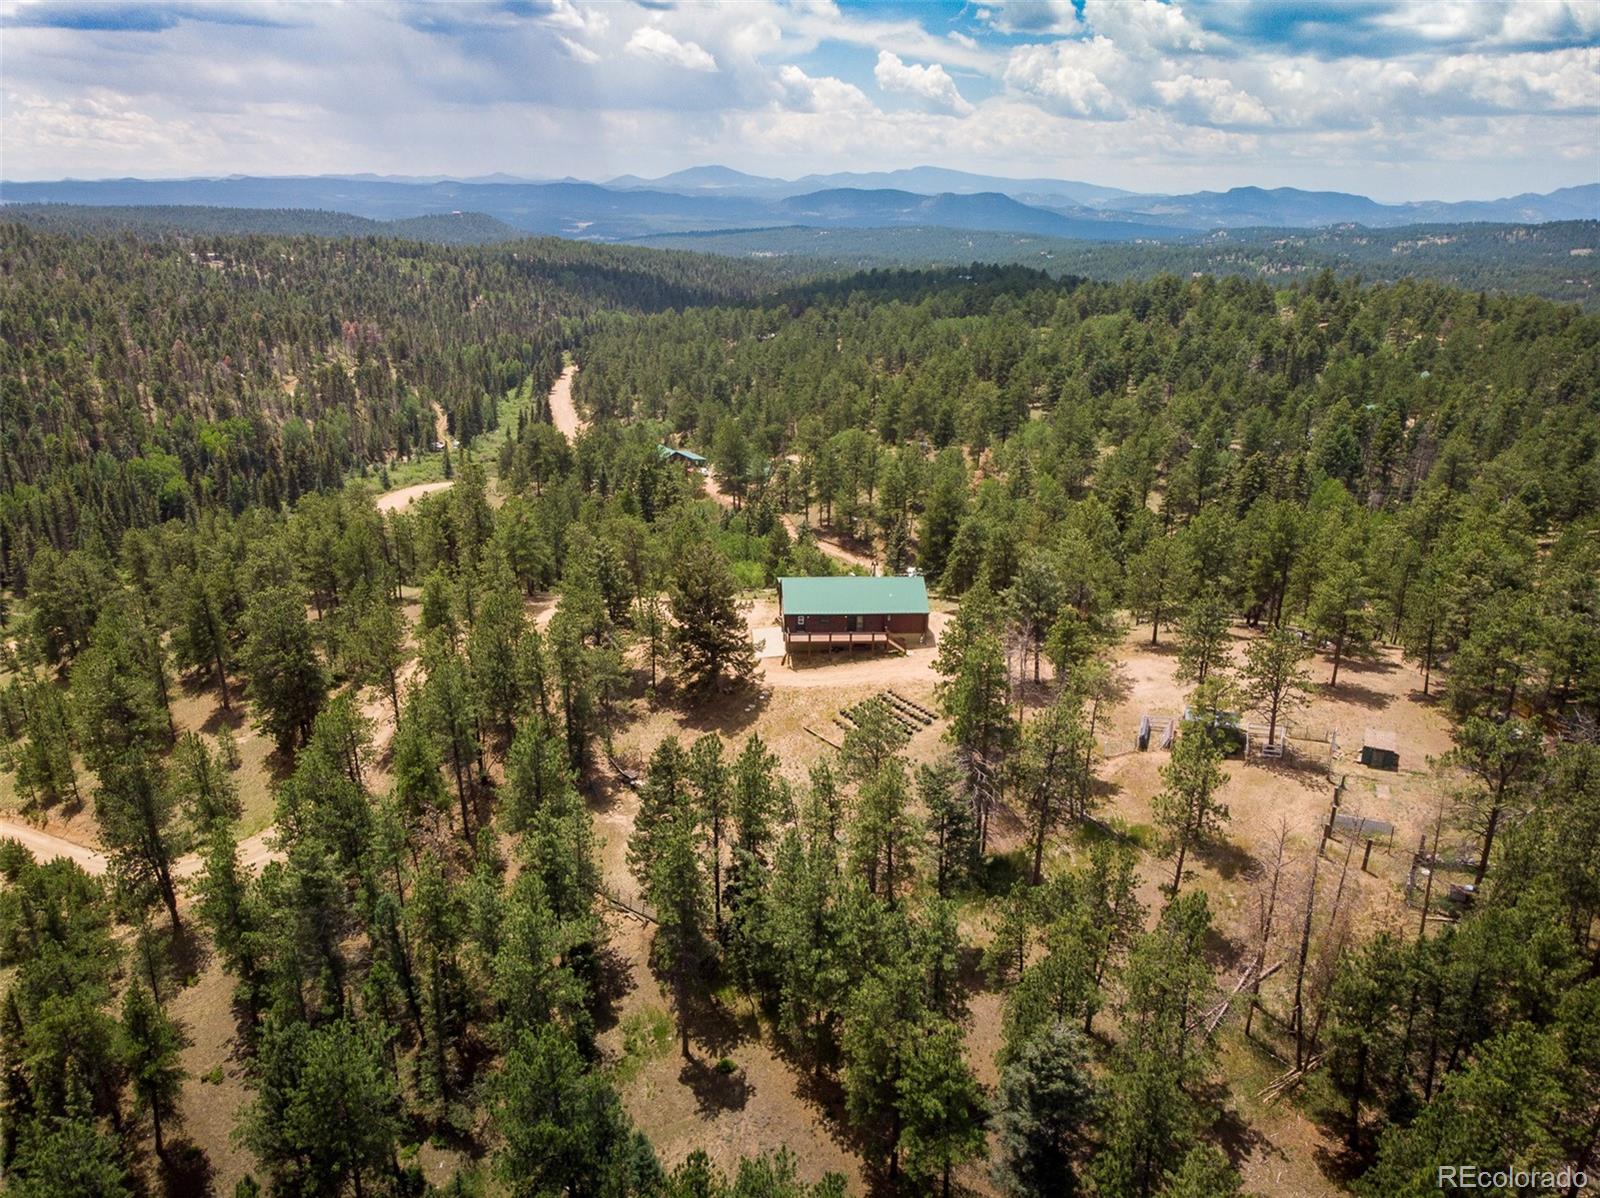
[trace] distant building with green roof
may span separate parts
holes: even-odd
[[[661,459],[678,463],[692,470],[704,470],[708,464],[708,458],[688,450],[661,443],[658,447],[658,454]]]
[[[862,646],[905,650],[908,644],[922,644],[928,635],[930,610],[925,580],[919,576],[899,577],[842,576],[838,577],[787,577],[778,579],[779,614],[787,652]]]

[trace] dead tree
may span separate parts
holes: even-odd
[[[1245,1037],[1250,1036],[1253,1017],[1260,1003],[1261,984],[1264,979],[1262,969],[1272,934],[1285,854],[1288,829],[1287,819],[1282,819],[1280,824],[1271,876],[1265,895],[1258,894],[1257,950],[1255,955],[1254,974],[1244,1027]]]

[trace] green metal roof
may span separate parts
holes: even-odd
[[[858,615],[925,614],[930,610],[924,577],[880,577],[844,576],[840,577],[785,577],[778,580],[782,610],[789,615]]]
[[[677,457],[685,459],[695,464],[703,464],[708,460],[703,456],[688,450],[663,444],[658,446],[658,454],[662,459]]]

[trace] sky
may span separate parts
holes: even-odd
[[[289,2],[143,3],[0,0],[0,178],[17,179],[374,173],[468,177],[500,172],[526,178],[649,176],[707,163],[778,176],[933,165],[997,175],[1075,179],[1148,193],[1277,185],[1360,192],[1382,200],[1491,198],[1600,180],[1600,0],[1225,0],[1017,0],[978,4],[849,0],[729,0],[723,3],[552,0]]]

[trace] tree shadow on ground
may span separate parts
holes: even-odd
[[[608,944],[595,953],[590,964],[593,1000],[590,1005],[590,1011],[595,1020],[597,1030],[602,1032],[615,1026],[620,1017],[619,1008],[622,999],[635,989],[631,965],[628,959],[620,950]]]
[[[1213,926],[1207,931],[1203,952],[1206,958],[1218,968],[1225,970],[1233,968],[1241,961],[1245,954],[1246,946],[1242,940],[1232,937]],[[1231,988],[1231,984],[1224,979],[1225,989]]]
[[[169,1138],[166,1142],[166,1160],[157,1162],[161,1193],[167,1198],[206,1198],[214,1193],[215,1173],[206,1151],[187,1138]]]
[[[963,944],[956,952],[956,984],[963,993],[970,994],[980,993],[992,988],[988,976],[983,967],[984,951],[979,946]],[[998,991],[1003,991],[1006,987],[992,987]]]
[[[1195,847],[1194,853],[1202,862],[1217,873],[1223,880],[1230,881],[1240,877],[1249,882],[1259,874],[1260,867],[1255,857],[1238,844],[1230,840],[1218,838],[1205,841]]]
[[[815,1109],[819,1123],[837,1146],[860,1160],[863,1178],[869,1195],[898,1193],[894,1187],[888,1186],[885,1163],[879,1155],[881,1145],[860,1128],[849,1122],[843,1083],[831,1072],[817,1072],[815,1063],[798,1060],[780,1049],[780,1055],[790,1062],[797,1096]]]
[[[1304,751],[1291,746],[1284,757],[1276,758],[1253,756],[1247,759],[1233,758],[1230,763],[1246,764],[1253,769],[1260,769],[1283,779],[1314,789],[1328,782],[1329,763],[1323,759],[1326,755],[1326,745],[1322,742],[1302,742],[1322,745],[1322,752],[1318,753]]]
[[[216,735],[224,726],[231,732],[238,732],[245,724],[245,717],[238,695],[230,694],[232,706],[226,709],[218,705],[200,726],[199,730],[208,735]],[[204,693],[211,688],[205,687],[196,687],[190,694]]]
[[[725,1071],[719,1067],[720,1062],[711,1062],[698,1057],[691,1057],[683,1062],[677,1079],[695,1095],[697,1113],[702,1117],[711,1118],[728,1111],[743,1110],[757,1088],[749,1082],[742,1069],[735,1068]]]
[[[580,787],[586,796],[586,806],[592,814],[607,814],[616,809],[633,789],[627,780],[611,769],[593,768],[586,773]]]
[[[724,737],[731,737],[753,726],[760,718],[770,700],[771,689],[750,684],[727,691],[684,691],[677,698],[676,707],[682,712],[685,725],[699,732],[715,732]]]
[[[676,1016],[687,1028],[691,1045],[698,1045],[713,1057],[725,1057],[748,1040],[759,1038],[759,1026],[752,1017],[744,1018],[724,1004],[705,986],[696,986],[691,993],[685,995]]]
[[[1337,686],[1324,687],[1324,694],[1328,698],[1370,710],[1382,710],[1392,705],[1395,696],[1348,681],[1343,670],[1341,672],[1341,679]]]
[[[295,752],[274,748],[263,758],[263,766],[274,785],[283,783],[292,775],[295,762]]]
[[[1313,1153],[1313,1158],[1323,1175],[1343,1188],[1348,1188],[1366,1169],[1369,1163],[1360,1153],[1351,1152],[1342,1138],[1337,1141],[1317,1146]]]
[[[1222,1150],[1236,1168],[1241,1168],[1247,1159],[1259,1152],[1281,1160],[1288,1160],[1287,1155],[1250,1124],[1231,1104],[1225,1087],[1219,1085],[1208,1090],[1204,1097],[1216,1106],[1218,1113],[1211,1130]]]
[[[1340,667],[1342,673],[1387,675],[1395,673],[1400,668],[1396,661],[1387,656],[1375,654],[1371,656],[1352,656],[1342,659]]]
[[[1162,657],[1176,657],[1179,650],[1179,643],[1169,635],[1167,639],[1152,645],[1147,635],[1145,636],[1131,649],[1139,654]]]

